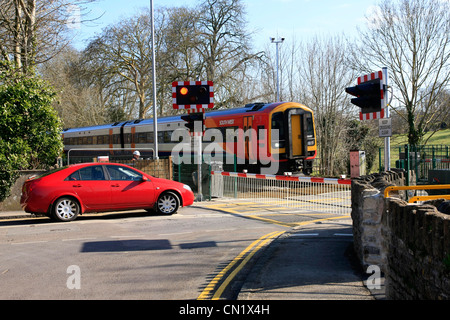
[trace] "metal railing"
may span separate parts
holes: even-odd
[[[87,152],[85,151],[91,152],[90,158],[92,159],[93,156],[108,156],[114,152],[133,151],[137,150],[144,151],[151,151],[153,156],[152,155],[153,159],[155,156],[155,152],[153,148],[74,148],[67,151],[67,164],[70,165],[70,156],[71,152],[75,152],[80,151]],[[83,155],[85,156],[83,157],[89,157],[87,156]]]
[[[420,145],[416,146],[408,145],[396,147],[398,150],[398,157],[395,161],[395,167],[405,169],[409,175],[409,170],[413,170],[415,172],[416,182],[418,184],[422,183],[423,184],[429,183],[428,175],[430,170],[441,169],[450,169],[450,146],[446,145]],[[381,148],[379,153],[380,163],[380,173],[384,170],[381,165]]]
[[[391,193],[395,191],[422,190],[442,190],[442,192],[446,192],[443,190],[450,190],[450,184],[446,184],[444,185],[430,185],[408,186],[390,186],[385,189],[384,193],[384,197],[387,198],[391,197],[393,195]],[[430,195],[426,193],[422,195],[411,195],[408,200],[409,203],[412,203],[422,201],[441,199],[445,199],[450,200],[450,194],[438,194]]]
[[[220,190],[212,196],[236,198],[237,199],[250,199],[255,202],[275,206],[292,209],[322,212],[347,215],[351,212],[351,179],[337,179],[306,177],[287,176],[275,175],[266,175],[243,173],[216,171],[212,171],[212,184],[223,187],[213,189]]]

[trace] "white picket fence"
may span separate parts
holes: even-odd
[[[284,208],[289,208],[308,211],[322,212],[346,215],[350,214],[351,210],[351,179],[338,179],[307,177],[272,175],[267,175],[244,173],[217,171],[212,171],[212,182],[215,192],[212,196],[242,199],[250,199],[254,202],[268,204],[278,206]]]

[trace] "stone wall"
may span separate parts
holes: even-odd
[[[6,198],[3,202],[0,202],[0,211],[18,211],[22,210],[20,205],[20,201],[22,190],[23,183],[30,177],[35,175],[39,175],[45,172],[45,170],[31,170],[27,171],[22,171],[19,177],[16,181],[11,188],[10,192],[10,196]]]
[[[439,300],[450,300],[450,215],[444,214],[437,211],[434,205],[409,205],[404,201],[394,198],[386,200],[386,209],[382,221],[382,235],[387,245],[387,260],[385,274],[386,296],[390,299],[409,299],[422,300],[426,299]]]
[[[381,222],[384,210],[384,198],[383,193],[385,188],[392,185],[403,186],[406,178],[404,171],[391,171],[383,173],[375,174],[358,178],[352,179],[352,214],[355,251],[365,270],[370,265],[378,265],[384,272],[384,266],[386,262],[385,250],[383,250],[383,240],[380,236],[382,227]],[[397,196],[404,197],[404,191]]]
[[[450,216],[437,211],[434,205],[411,205],[402,200],[404,193],[397,194],[397,198],[384,199],[383,194],[385,188],[390,185],[404,185],[405,175],[401,172],[389,172],[359,178],[352,181],[352,214],[355,251],[361,263],[365,269],[370,265],[378,265],[385,275],[386,298],[391,299],[450,299]]]

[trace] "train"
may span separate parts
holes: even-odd
[[[238,170],[247,170],[254,173],[263,173],[282,174],[286,172],[301,172],[306,175],[312,174],[313,162],[317,155],[316,135],[313,111],[304,105],[296,102],[278,102],[274,103],[252,103],[239,108],[211,111],[204,113],[203,142],[203,151],[213,150],[212,155],[215,160],[222,158],[224,162],[234,162]],[[119,155],[130,154],[134,150],[139,150],[144,157],[154,157],[154,130],[153,119],[139,119],[94,126],[65,129],[62,133],[65,154],[76,150],[76,156],[88,156],[96,153],[100,150],[107,150],[108,155]],[[183,150],[183,156],[190,152],[194,153],[192,146],[192,140],[188,140],[190,136],[186,127],[186,121],[182,119],[182,115],[157,118],[158,157],[174,156],[174,150]]]

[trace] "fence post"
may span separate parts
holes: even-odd
[[[405,154],[407,166],[406,167],[407,178],[406,185],[409,186],[410,184],[410,158],[409,149],[409,145],[405,145]]]
[[[381,147],[379,147],[379,173],[383,172],[381,164]]]
[[[432,149],[432,169],[436,169],[436,163],[435,152],[435,148],[433,144]]]

